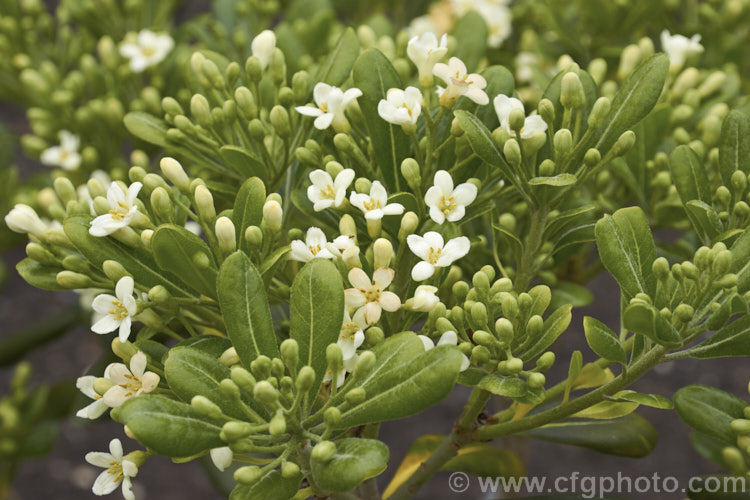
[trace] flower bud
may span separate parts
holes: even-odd
[[[640,48],[634,44],[626,46],[621,55],[619,67],[617,73],[617,79],[622,80],[632,72],[641,60],[641,55]]]
[[[222,89],[225,87],[225,81],[222,74],[219,70],[217,65],[211,59],[204,59],[201,64],[200,68],[202,76],[208,81],[213,88]]]
[[[215,419],[219,419],[223,418],[221,409],[213,402],[204,396],[197,395],[192,398],[191,403],[193,410],[201,416]]]
[[[686,323],[692,319],[694,315],[694,309],[690,305],[682,303],[677,306],[674,311],[674,316],[676,316],[681,322]]]
[[[277,232],[281,230],[283,213],[280,203],[274,200],[268,200],[263,207],[263,221],[268,229],[274,232]]]
[[[543,160],[539,166],[539,175],[544,177],[551,176],[555,175],[555,162],[548,158]]]
[[[611,101],[606,97],[601,97],[596,100],[588,118],[588,123],[589,127],[597,127],[601,125],[607,117],[611,109]]]
[[[506,368],[509,373],[515,374],[520,373],[523,369],[523,361],[519,358],[512,357],[507,360]]]
[[[229,253],[234,251],[236,247],[236,240],[235,227],[231,220],[227,217],[220,217],[216,220],[215,231],[220,249],[225,253]]]
[[[402,217],[399,231],[398,236],[399,241],[401,242],[405,241],[410,234],[414,234],[419,224],[419,220],[417,215],[413,212],[410,211],[405,213]]]
[[[164,176],[181,191],[185,193],[189,191],[190,180],[182,166],[178,161],[170,157],[163,157],[160,162],[160,167]]]
[[[536,372],[530,374],[528,378],[528,383],[530,387],[535,388],[543,388],[546,382],[546,377],[541,373]]]
[[[747,465],[745,459],[740,450],[735,447],[728,447],[723,448],[721,451],[721,456],[728,469],[733,473],[738,475],[743,474],[747,471]]]
[[[99,377],[94,380],[93,387],[94,391],[98,394],[103,396],[110,388],[114,386],[114,382],[107,378]]]
[[[339,409],[335,407],[329,407],[324,413],[324,421],[328,427],[332,427],[339,423],[341,417],[341,413]]]
[[[732,260],[732,252],[729,250],[723,250],[718,253],[714,259],[712,267],[712,271],[718,276],[722,276],[726,274],[729,270],[731,266]]]
[[[332,459],[336,452],[336,446],[333,442],[329,441],[321,441],[315,445],[312,451],[311,458],[314,461],[320,463],[326,463]]]
[[[286,420],[282,412],[277,412],[271,419],[269,423],[269,434],[272,436],[279,436],[285,434],[287,429]]]
[[[301,104],[305,102],[309,91],[310,81],[309,75],[305,70],[299,71],[292,76],[292,89],[296,103]]]
[[[271,109],[270,116],[270,121],[277,135],[283,139],[288,139],[291,135],[291,128],[288,110],[280,105],[276,105]]]
[[[552,351],[548,351],[543,354],[537,359],[536,366],[537,370],[541,371],[545,371],[551,368],[555,361],[555,355]]]
[[[345,399],[350,405],[355,406],[359,404],[365,400],[366,396],[365,388],[358,387],[353,389],[346,393]]]
[[[283,478],[288,479],[295,478],[300,475],[300,467],[293,462],[283,461],[281,467],[281,474]]]
[[[519,312],[519,305],[517,299],[511,294],[506,292],[502,292],[500,297],[500,301],[502,309],[502,315],[512,321],[516,318]]]
[[[245,485],[251,485],[255,483],[260,479],[262,474],[261,469],[257,466],[244,466],[239,468],[234,472],[233,477],[236,482]]]
[[[365,340],[370,347],[374,346],[384,340],[384,333],[382,329],[378,327],[371,327],[365,331]]]
[[[505,142],[503,149],[503,153],[506,159],[511,166],[518,168],[521,164],[521,160],[522,160],[520,147],[518,143],[515,139],[510,139]]]
[[[595,148],[591,148],[584,154],[584,164],[589,167],[593,167],[598,164],[601,160],[601,154],[599,150]]]
[[[508,122],[510,126],[511,130],[515,131],[518,134],[523,129],[525,122],[526,117],[524,111],[520,109],[513,109],[510,114]]]
[[[44,265],[53,266],[57,266],[58,262],[56,258],[53,254],[37,243],[30,242],[26,246],[26,252],[29,257],[30,258]]]
[[[555,152],[556,158],[567,154],[571,151],[573,143],[572,135],[569,129],[564,128],[559,130],[554,134],[553,139],[553,144]]]
[[[272,78],[275,84],[278,86],[286,81],[286,67],[284,53],[280,49],[276,48],[272,54],[269,67]]]
[[[261,380],[255,384],[253,391],[254,399],[262,404],[269,406],[273,406],[279,398],[279,393],[277,389],[272,386],[267,380]]]
[[[231,379],[243,390],[249,392],[253,391],[256,381],[252,374],[244,368],[240,366],[234,366],[231,370],[230,375]]]
[[[63,288],[68,289],[82,289],[91,287],[93,284],[91,280],[88,276],[71,271],[66,270],[58,273],[57,272],[56,279],[57,284]]]
[[[332,373],[336,373],[343,363],[343,354],[341,348],[338,344],[332,343],[327,346],[326,350],[326,354],[327,364],[329,369]]]
[[[540,100],[540,101],[537,107],[538,114],[543,118],[543,120],[549,124],[554,122],[555,118],[555,109],[554,105],[551,100],[544,98]]]
[[[388,268],[394,256],[393,246],[389,240],[384,238],[378,238],[373,245],[374,265],[374,269],[384,268]]]
[[[352,373],[352,377],[357,380],[361,380],[371,371],[375,364],[376,356],[373,352],[369,351],[364,351],[358,358]]]
[[[715,282],[715,285],[721,288],[729,288],[736,287],[738,283],[738,278],[736,274],[730,273],[731,274],[726,274],[720,279]]]
[[[153,210],[160,219],[167,222],[172,222],[174,217],[174,209],[168,191],[161,187],[156,187],[151,193],[150,200]]]
[[[415,159],[411,158],[405,158],[401,164],[401,172],[404,178],[411,189],[418,192],[421,188],[421,177],[419,165]]]
[[[240,399],[240,390],[237,384],[230,379],[222,379],[219,385],[219,389],[222,394],[233,399],[238,400]]]
[[[281,358],[291,373],[295,370],[299,362],[299,347],[297,341],[293,339],[286,339],[281,343],[280,348]]]
[[[235,365],[241,363],[237,352],[234,347],[230,347],[223,352],[219,357],[219,361],[226,366],[230,366]],[[239,386],[235,381],[234,383]]]
[[[586,104],[586,99],[581,80],[577,73],[571,71],[564,75],[561,82],[561,89],[560,102],[565,108],[574,109],[582,108]]]
[[[513,324],[506,318],[499,318],[495,323],[495,332],[497,337],[499,341],[507,345],[511,343],[514,337],[514,331]]]
[[[625,132],[619,137],[617,141],[613,147],[613,151],[616,156],[621,156],[627,153],[633,146],[636,140],[636,136],[634,132],[629,130]]]
[[[315,372],[313,368],[309,366],[303,366],[300,370],[297,377],[296,383],[296,387],[299,392],[305,392],[309,391],[312,387],[315,380]]]
[[[213,128],[213,120],[210,105],[206,97],[200,94],[196,94],[192,96],[190,103],[190,107],[192,118],[201,126],[207,129]]]

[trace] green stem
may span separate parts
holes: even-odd
[[[540,208],[535,210],[530,214],[531,222],[524,247],[524,251],[518,266],[516,277],[514,281],[516,291],[520,293],[527,290],[529,283],[533,278],[534,270],[534,262],[543,243],[543,236],[548,214],[547,208]]]

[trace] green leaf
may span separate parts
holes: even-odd
[[[452,34],[456,41],[456,48],[453,55],[464,62],[469,72],[475,71],[478,67],[480,62],[484,56],[487,46],[488,31],[487,24],[479,13],[471,9],[462,17],[457,21],[453,29]]]
[[[263,215],[263,208],[266,198],[266,193],[265,186],[262,180],[257,177],[253,177],[246,180],[240,188],[237,194],[232,212],[232,220],[236,229],[237,243],[237,248],[247,252],[248,245],[245,235],[246,229],[251,226],[256,226],[260,227]]]
[[[453,387],[459,374],[462,358],[460,351],[452,346],[438,346],[413,359],[408,365],[398,364],[391,369],[385,368],[381,370],[376,378],[371,378],[361,386],[365,391],[367,399],[362,403],[342,413],[338,428],[354,427],[368,423],[397,419],[417,413],[433,405],[446,397]]]
[[[616,334],[604,324],[594,318],[586,316],[583,321],[586,339],[592,350],[600,357],[610,361],[617,362],[625,366],[627,362],[626,354]]]
[[[568,186],[576,183],[578,178],[574,175],[569,173],[563,173],[555,176],[541,177],[536,177],[532,178],[528,181],[529,185],[535,186],[539,186],[543,185],[547,186],[560,187]]]
[[[467,138],[471,148],[478,157],[488,164],[498,169],[506,180],[518,186],[519,182],[511,168],[507,163],[502,155],[488,129],[476,116],[464,110],[456,110],[454,114],[458,121]]]
[[[291,288],[290,309],[290,338],[296,340],[299,346],[301,364],[310,366],[315,370],[316,380],[311,389],[311,394],[316,395],[327,369],[326,349],[329,344],[336,343],[339,337],[344,315],[344,291],[341,276],[336,267],[329,259],[314,259],[303,266],[295,278]]]
[[[640,393],[630,390],[624,390],[616,393],[609,398],[618,401],[628,401],[655,408],[664,409],[672,409],[674,406],[671,400],[663,396],[655,394],[648,394]]]
[[[724,229],[721,219],[712,206],[702,201],[697,200],[693,200],[685,203],[685,209],[688,216],[696,231],[704,244],[711,245],[714,240]]]
[[[600,402],[572,415],[573,417],[582,418],[588,418],[600,420],[607,420],[621,417],[632,413],[639,405],[639,403],[630,401],[605,401]]]
[[[532,388],[525,381],[515,377],[503,376],[496,373],[485,375],[476,385],[480,388],[486,390],[494,394],[511,398],[525,404],[538,404],[543,401],[545,392],[543,388]]]
[[[520,356],[524,361],[528,361],[542,354],[546,349],[552,345],[555,341],[568,327],[572,318],[572,306],[568,304],[557,309],[544,321],[542,332],[538,339]]]
[[[232,346],[231,342],[228,338],[215,336],[216,335],[198,335],[193,337],[190,337],[178,343],[173,347],[190,347],[204,352],[214,358],[217,358]]]
[[[693,200],[699,200],[707,203],[711,203],[711,187],[704,164],[695,152],[689,147],[685,145],[679,145],[670,155],[669,160],[669,164],[672,179],[681,199],[684,204]]]
[[[44,265],[28,257],[22,260],[16,265],[16,269],[20,276],[28,283],[37,288],[54,291],[61,291],[66,290],[57,283],[56,278],[57,273],[63,270],[63,267],[58,268]]]
[[[656,343],[669,347],[675,347],[681,345],[681,338],[679,333],[670,322],[661,315],[660,312],[650,305],[642,302],[635,302],[627,306],[623,313],[623,323],[626,328],[633,332],[647,337]]]
[[[732,110],[727,115],[722,125],[719,149],[719,168],[724,185],[731,189],[731,177],[734,171],[739,170],[750,175],[750,117],[740,111]]]
[[[181,399],[189,404],[194,396],[199,395],[206,397],[218,405],[226,415],[242,420],[247,419],[246,415],[234,399],[224,394],[220,389],[220,381],[230,377],[230,369],[216,358],[206,352],[193,347],[173,347],[169,352],[164,363],[165,375],[170,388]]]
[[[606,215],[596,223],[595,233],[598,250],[603,264],[618,282],[627,300],[631,299],[638,293],[644,293],[653,297],[656,291],[656,279],[652,271],[652,266],[656,256],[655,246],[647,218],[642,209],[638,207],[629,207],[618,210],[611,216]]]
[[[587,448],[601,453],[627,457],[640,458],[648,455],[656,445],[657,437],[657,431],[648,421],[634,413],[621,417],[608,420],[595,420],[570,418],[525,432],[531,437],[542,440]]]
[[[693,429],[722,441],[727,445],[736,446],[736,435],[730,428],[731,421],[740,418],[744,418],[743,412],[748,403],[733,395],[712,387],[701,385],[689,385],[678,390],[674,396],[674,403],[675,409],[682,420]]]
[[[746,315],[723,327],[716,333],[697,346],[692,352],[691,357],[702,359],[723,357],[750,356],[750,316]]]
[[[345,29],[335,46],[323,64],[319,69],[316,75],[315,82],[323,82],[335,86],[339,86],[346,81],[359,54],[360,47],[358,37],[351,27]]]
[[[134,136],[148,143],[161,147],[167,147],[167,138],[166,133],[169,127],[164,121],[146,112],[140,111],[134,111],[126,114],[123,120],[126,129]]]
[[[568,401],[570,393],[579,377],[582,370],[583,362],[582,355],[579,350],[575,350],[571,355],[569,365],[567,378],[565,382],[563,398],[564,404]]]
[[[158,454],[173,457],[185,457],[199,454],[210,449],[227,445],[218,437],[223,423],[206,419],[196,414],[190,405],[157,395],[142,395],[127,400],[118,410],[118,421],[128,426],[138,441]]]
[[[89,227],[92,217],[87,215],[77,215],[65,218],[64,231],[79,252],[85,256],[94,267],[101,268],[105,260],[114,260],[120,263],[133,277],[138,284],[148,288],[160,285],[164,286],[172,295],[180,297],[190,297],[195,295],[181,280],[171,273],[160,269],[150,252],[143,247],[133,248],[127,246],[111,237],[95,237],[89,234]]]
[[[244,252],[238,251],[226,258],[220,269],[217,282],[218,298],[229,338],[236,349],[242,364],[248,369],[252,360],[262,354],[272,358],[280,356],[262,277]]]
[[[388,447],[383,443],[374,439],[345,438],[335,441],[337,451],[331,460],[325,463],[317,461],[312,461],[312,477],[316,484],[324,490],[336,492],[346,492],[351,490],[367,479],[377,476],[385,470],[389,456]]]
[[[442,466],[441,471],[458,471],[482,477],[508,477],[519,478],[525,476],[525,470],[522,462],[512,451],[496,447],[489,443],[473,442],[459,449],[456,456]],[[395,492],[401,484],[417,470],[424,461],[428,459],[443,441],[446,436],[436,435],[423,435],[413,442],[395,473],[393,478],[383,493],[383,498],[387,498]]]
[[[288,500],[294,497],[297,492],[302,479],[302,475],[290,478],[284,478],[281,474],[279,470],[273,470],[251,485],[246,485],[238,484],[232,491],[229,500],[256,500],[263,499]]]
[[[550,305],[551,308],[556,309],[566,304],[571,304],[574,308],[587,306],[593,303],[594,297],[591,291],[584,286],[571,282],[561,281],[556,284],[552,290],[552,295]]]
[[[156,262],[160,268],[181,277],[184,282],[195,290],[211,298],[216,299],[216,281],[218,272],[211,251],[202,239],[185,228],[171,224],[160,225],[154,232],[151,241],[151,246]],[[203,255],[208,259],[208,266],[199,266],[195,264],[196,257]]]
[[[253,154],[242,148],[232,145],[226,145],[219,148],[219,153],[225,164],[244,178],[249,178],[255,176],[263,179],[267,179],[268,175],[266,168],[263,162]]]
[[[354,63],[353,72],[353,84],[364,93],[358,100],[372,143],[375,158],[380,169],[387,191],[394,193],[402,190],[402,186],[406,185],[400,171],[400,163],[409,156],[410,146],[409,139],[400,126],[387,122],[380,117],[377,110],[379,101],[385,98],[388,90],[392,88],[402,88],[402,83],[398,74],[388,59],[377,48],[370,48],[361,54]]]

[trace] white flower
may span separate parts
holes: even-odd
[[[126,37],[126,41],[121,44],[120,49],[120,54],[130,60],[129,64],[132,71],[138,73],[142,72],[148,67],[156,65],[163,60],[172,49],[174,45],[173,39],[167,34],[157,34],[147,29],[144,29],[137,33],[129,33]]]
[[[465,256],[470,251],[470,242],[468,238],[463,236],[452,239],[445,244],[442,236],[436,232],[431,231],[426,233],[423,237],[414,234],[407,236],[407,243],[412,252],[423,261],[416,264],[412,270],[411,277],[416,281],[423,281],[431,277],[434,273],[436,267],[445,267],[449,266],[456,260]]]
[[[350,358],[343,361],[342,365],[339,369],[337,373],[337,388],[344,384],[346,373],[351,373],[354,369],[358,356],[357,354]],[[327,383],[331,381],[333,377],[331,371],[327,370],[324,376],[323,383]]]
[[[693,55],[703,53],[704,47],[700,44],[701,34],[696,34],[689,38],[679,34],[671,35],[668,30],[661,31],[661,41],[662,49],[667,55],[670,61],[670,70],[676,71],[682,68],[689,57]]]
[[[61,130],[58,135],[60,141],[59,145],[53,146],[43,151],[40,157],[41,162],[46,165],[59,167],[65,170],[75,170],[81,165],[81,156],[78,152],[80,141],[78,136],[65,130]]]
[[[440,63],[435,64],[433,70],[433,74],[443,80],[447,85],[440,97],[440,101],[441,105],[445,106],[454,101],[461,96],[465,96],[477,104],[484,105],[489,103],[489,97],[483,90],[487,84],[486,80],[480,75],[475,73],[469,74],[464,63],[459,59],[455,57],[450,57],[448,64]]]
[[[356,256],[359,254],[359,248],[356,244],[353,236],[344,235],[340,235],[331,242],[327,244],[328,251],[336,257],[343,258],[345,252],[351,248]]]
[[[387,122],[413,130],[415,130],[417,121],[421,112],[422,93],[415,87],[409,86],[405,90],[397,89],[392,89],[388,90],[386,98],[381,100],[378,105],[378,114]]]
[[[94,390],[93,385],[97,377],[93,376],[86,376],[77,378],[76,387],[85,395],[94,400],[94,401],[77,412],[76,416],[89,419],[95,419],[102,415],[109,407],[98,393]]]
[[[138,467],[136,463],[123,457],[123,452],[122,445],[119,439],[112,439],[109,445],[110,453],[98,452],[89,452],[84,458],[89,464],[106,469],[97,478],[93,486],[92,490],[95,495],[100,496],[108,494],[112,492],[122,483],[122,489],[123,497],[127,500],[134,500],[135,497],[132,491],[132,484],[131,479],[137,475],[138,471]]]
[[[210,450],[210,456],[212,461],[218,470],[222,472],[227,468],[230,467],[233,461],[233,453],[230,447],[226,446],[224,447],[214,448]]]
[[[345,132],[349,130],[349,124],[345,116],[345,110],[350,102],[362,95],[361,89],[355,88],[350,88],[344,92],[340,88],[320,82],[315,85],[313,92],[314,101],[317,107],[309,106],[299,106],[295,108],[300,114],[316,117],[313,125],[322,131],[332,125],[337,132]]]
[[[125,365],[121,363],[113,363],[108,366],[105,371],[105,376],[115,384],[105,392],[102,398],[107,405],[114,408],[121,406],[127,399],[138,396],[143,393],[148,393],[157,388],[160,378],[156,373],[146,371],[147,361],[146,355],[139,350],[130,360],[130,369]]]
[[[438,346],[443,345],[458,345],[458,338],[455,331],[446,331],[442,335],[437,344]],[[434,343],[429,337],[422,335],[417,336],[422,340],[425,350],[428,351],[436,346]],[[462,353],[462,363],[460,371],[466,370],[470,365],[470,360],[466,355]]]
[[[420,84],[426,87],[432,84],[432,75],[434,66],[445,56],[448,50],[447,45],[447,34],[442,34],[439,44],[436,35],[432,32],[426,32],[418,36],[415,36],[409,40],[407,47],[407,54],[410,60],[416,65],[418,72]]]
[[[395,274],[393,269],[387,268],[376,269],[371,280],[363,270],[355,267],[349,271],[348,277],[353,288],[345,290],[345,299],[347,307],[358,308],[353,317],[355,323],[361,324],[362,320],[369,325],[375,324],[380,318],[383,309],[390,312],[397,311],[401,305],[400,299],[395,293],[385,290],[391,283]]]
[[[429,214],[433,221],[439,224],[444,223],[446,219],[451,222],[455,222],[461,219],[465,214],[465,207],[475,200],[477,193],[477,188],[474,184],[468,183],[463,183],[454,188],[453,181],[448,171],[440,170],[435,173],[434,180],[434,185],[428,189],[425,195],[425,202],[430,208]]]
[[[251,44],[252,55],[259,59],[262,69],[266,68],[270,62],[272,56],[276,45],[276,37],[273,31],[269,30],[265,30],[254,38]]]
[[[92,221],[89,231],[91,235],[99,237],[106,236],[124,227],[128,226],[138,211],[135,201],[142,186],[141,182],[135,182],[128,187],[126,194],[117,183],[113,182],[107,192],[107,199],[111,208],[109,213],[98,216]]]
[[[511,11],[507,6],[488,2],[483,2],[478,5],[477,10],[487,24],[489,34],[487,43],[489,47],[496,48],[500,47],[505,40],[509,37],[512,31],[511,17]]]
[[[441,301],[436,294],[438,288],[430,285],[419,285],[414,292],[414,297],[408,301],[407,301],[412,311],[429,312]]]
[[[290,258],[297,261],[306,262],[316,258],[321,258],[330,259],[335,257],[327,248],[327,240],[325,235],[321,229],[316,227],[310,227],[307,232],[305,241],[299,240],[295,240],[291,242],[291,247]]]
[[[347,168],[339,172],[334,180],[325,170],[319,169],[312,171],[309,175],[312,185],[308,187],[307,194],[308,198],[313,204],[314,210],[318,212],[331,207],[340,207],[346,197],[346,191],[354,178],[355,174],[354,170]]]
[[[385,215],[398,215],[403,213],[404,209],[403,205],[396,203],[387,204],[387,193],[385,189],[379,181],[374,181],[371,186],[369,195],[362,193],[351,192],[350,197],[350,203],[361,210],[364,214],[366,219],[370,219],[374,220],[381,219]]]
[[[134,282],[131,277],[125,276],[117,282],[115,290],[115,296],[108,294],[97,295],[92,304],[93,311],[102,317],[93,324],[92,329],[95,333],[104,334],[114,331],[119,328],[119,338],[121,342],[125,342],[128,338],[130,334],[132,322],[132,317],[137,314],[137,305],[135,297],[133,296]]]
[[[343,359],[347,360],[356,355],[356,351],[363,343],[365,339],[364,331],[368,326],[361,316],[357,318],[360,321],[354,321],[351,317],[347,308],[345,308],[343,322],[337,342],[342,351]]]
[[[516,131],[511,130],[509,121],[511,113],[515,110],[524,111],[523,103],[518,99],[500,94],[493,99],[494,107],[502,128],[503,128],[510,134],[514,136]],[[545,132],[547,129],[547,125],[540,115],[531,115],[525,117],[524,125],[520,131],[521,139],[527,139],[532,137],[539,132]]]
[[[8,228],[13,231],[19,233],[29,233],[35,236],[39,236],[45,233],[47,226],[39,217],[33,208],[24,204],[16,204],[12,210],[5,216],[5,222]]]

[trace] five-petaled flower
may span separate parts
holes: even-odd
[[[114,385],[107,390],[103,395],[102,399],[109,406],[113,408],[120,407],[127,399],[138,396],[143,393],[147,393],[151,392],[158,387],[160,376],[153,372],[146,371],[147,363],[147,357],[142,351],[138,351],[130,360],[130,368],[121,363],[113,363],[108,366],[105,371],[105,375]]]
[[[330,259],[335,257],[328,249],[328,243],[325,235],[321,229],[316,227],[310,227],[307,231],[305,241],[299,240],[295,240],[291,242],[291,247],[290,258],[297,261],[306,262],[316,258],[321,258]]]
[[[111,207],[108,213],[98,216],[92,221],[89,231],[91,235],[101,237],[109,235],[120,229],[129,225],[138,212],[137,206],[135,203],[138,193],[143,185],[139,182],[135,182],[129,186],[126,194],[122,189],[117,182],[113,182],[110,186],[107,192],[107,199]]]
[[[132,71],[138,73],[142,72],[148,67],[156,65],[163,60],[172,49],[174,45],[173,39],[167,34],[158,34],[146,29],[144,29],[137,33],[129,33],[120,47],[120,54],[129,59],[129,64]]]
[[[75,415],[81,418],[95,419],[102,415],[109,407],[103,399],[101,395],[96,392],[94,388],[94,383],[97,377],[89,375],[87,376],[79,377],[76,382],[76,387],[86,396],[94,400],[94,401],[85,407],[79,410]],[[105,379],[107,374],[105,373]]]
[[[321,130],[327,129],[332,124],[336,132],[347,132],[350,128],[348,121],[345,115],[345,111],[348,105],[355,99],[362,95],[362,90],[353,87],[343,92],[340,88],[320,82],[315,85],[313,92],[314,101],[317,107],[309,106],[297,106],[295,109],[301,114],[315,117],[314,126]]]
[[[347,308],[344,308],[344,317],[339,338],[337,342],[342,351],[343,359],[347,360],[351,358],[356,354],[356,350],[362,345],[365,339],[364,331],[368,326],[361,316],[357,318],[359,322],[353,320]]]
[[[395,274],[393,269],[387,268],[376,269],[371,280],[361,268],[353,268],[349,271],[348,278],[353,288],[345,290],[346,307],[357,309],[352,318],[355,323],[359,324],[363,322],[370,325],[377,323],[381,316],[383,310],[391,312],[397,311],[401,305],[400,299],[395,293],[385,290],[391,283]]]
[[[443,34],[440,39],[439,44],[437,38],[433,32],[426,32],[419,36],[415,36],[409,40],[407,47],[407,54],[410,60],[416,65],[418,72],[420,85],[427,87],[431,86],[433,82],[432,74],[434,66],[445,56],[448,50],[447,45],[447,35]]]
[[[694,54],[699,54],[704,51],[704,47],[700,44],[701,34],[696,34],[689,38],[679,34],[671,35],[668,30],[661,31],[661,41],[662,49],[668,56],[670,63],[670,70],[673,72],[679,71],[684,65],[687,59]]]
[[[378,110],[379,116],[388,122],[396,125],[400,125],[408,132],[412,132],[416,130],[416,126],[421,110],[422,94],[418,88],[410,86],[403,90],[394,88],[387,91],[386,99],[381,100],[378,105]]]
[[[94,312],[101,317],[93,324],[92,329],[95,333],[104,334],[111,332],[117,329],[120,341],[125,342],[128,338],[131,331],[132,319],[137,313],[137,302],[133,295],[134,287],[134,279],[126,275],[118,281],[115,288],[115,296],[108,294],[100,294],[93,299],[92,307]]]
[[[510,124],[510,115],[515,109],[524,112],[523,103],[518,99],[500,94],[494,98],[493,102],[495,110],[501,125],[509,134],[515,136],[515,131],[512,130]],[[547,124],[540,115],[536,115],[525,116],[524,124],[520,131],[520,135],[522,139],[527,139],[533,137],[536,133],[540,132],[544,133],[547,129]]]
[[[484,105],[489,103],[489,98],[483,89],[487,86],[487,82],[481,75],[473,73],[469,74],[465,65],[461,60],[455,57],[450,57],[448,64],[440,63],[435,64],[433,70],[433,74],[443,80],[446,84],[445,89],[441,92],[440,99],[440,104],[445,107],[451,106],[459,96],[465,96],[477,104]]]
[[[437,346],[443,345],[458,345],[458,338],[455,331],[445,331],[438,341]],[[429,337],[422,335],[417,335],[422,341],[426,352],[433,349],[436,345]],[[470,365],[470,359],[464,354],[462,354],[462,363],[460,371],[466,370]]]
[[[89,464],[106,469],[97,478],[93,486],[92,490],[95,495],[100,496],[108,494],[114,491],[121,483],[123,497],[127,500],[134,500],[135,497],[132,491],[132,484],[131,479],[137,475],[138,471],[138,466],[135,462],[124,457],[123,452],[122,445],[119,439],[112,439],[109,445],[109,453],[101,452],[90,452],[86,454],[85,459]]]
[[[371,186],[369,195],[362,193],[351,192],[350,197],[350,203],[361,210],[364,214],[366,219],[375,220],[381,219],[385,215],[398,215],[403,213],[404,209],[403,205],[396,203],[387,203],[387,193],[382,184],[378,181],[374,181]]]
[[[43,164],[50,166],[59,167],[65,170],[75,170],[81,165],[81,156],[78,151],[80,144],[80,140],[78,136],[66,130],[61,130],[58,135],[60,144],[46,149],[41,153],[40,159]]]
[[[434,180],[434,185],[428,189],[425,195],[425,204],[430,207],[429,214],[433,221],[439,224],[443,224],[446,219],[451,222],[455,222],[461,219],[465,214],[465,207],[475,200],[477,193],[477,188],[474,184],[468,183],[464,183],[460,184],[454,188],[454,184],[449,172],[440,170],[435,173]]]
[[[416,264],[412,270],[411,277],[416,281],[422,281],[431,277],[434,273],[436,267],[445,267],[449,266],[458,259],[463,257],[469,252],[470,246],[470,242],[468,238],[463,236],[452,239],[445,244],[443,238],[438,232],[429,231],[423,237],[415,234],[407,236],[407,243],[412,252],[423,261]]]
[[[312,171],[309,175],[312,185],[308,187],[307,194],[309,200],[314,203],[313,207],[316,212],[332,207],[339,208],[346,198],[346,193],[349,186],[354,178],[355,174],[354,170],[347,168],[340,171],[334,180],[325,170],[319,169]]]

